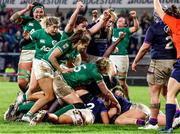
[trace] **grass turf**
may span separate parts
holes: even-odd
[[[18,83],[0,82],[0,133],[4,134],[5,133],[9,133],[13,134],[15,133],[19,133],[28,134],[26,133],[33,134],[39,134],[56,133],[67,134],[71,133],[76,134],[145,134],[143,133],[150,134],[156,134],[159,132],[156,130],[138,130],[136,126],[134,125],[119,126],[117,125],[110,125],[96,124],[84,126],[61,125],[56,125],[45,123],[40,124],[36,126],[29,126],[29,124],[20,122],[12,122],[4,121],[3,119],[3,115],[6,110],[10,104],[14,101],[16,94],[19,90],[17,84]],[[130,94],[131,100],[135,101],[136,102],[143,102],[143,103],[149,105],[148,87],[130,87]],[[165,102],[163,98],[161,98],[161,110],[164,111]],[[180,133],[180,129],[176,129],[178,130],[174,130],[174,133]],[[178,97],[178,100],[180,100],[180,97]]]

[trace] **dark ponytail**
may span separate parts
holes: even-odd
[[[173,4],[171,7],[166,10],[165,9],[165,13],[178,19],[180,19],[180,10]]]

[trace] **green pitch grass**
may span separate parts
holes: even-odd
[[[19,89],[18,88],[17,83],[0,82],[0,133],[4,134],[5,133],[9,133],[13,134],[16,133],[20,133],[27,134],[25,133],[34,134],[43,134],[52,133],[67,134],[71,133],[76,134],[156,134],[159,132],[156,130],[138,130],[136,126],[132,125],[121,126],[115,125],[108,125],[98,124],[83,126],[60,125],[56,125],[45,123],[40,124],[36,126],[31,126],[30,127],[28,123],[16,122],[8,122],[3,120],[3,115],[6,110],[10,104],[14,101],[16,94],[17,93]],[[149,103],[148,88],[146,87],[130,87],[130,94],[131,100],[132,100],[136,102],[143,102],[143,103],[148,105]],[[161,102],[161,110],[164,111],[164,108],[165,102],[163,98]],[[176,130],[175,129],[174,133],[180,133],[180,128]],[[180,96],[178,99],[180,103]]]

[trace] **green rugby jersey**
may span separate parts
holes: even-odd
[[[73,88],[78,86],[90,84],[92,82],[97,82],[103,80],[103,78],[101,74],[99,72],[96,66],[96,64],[89,63],[87,64],[83,64],[79,66],[76,66],[73,71],[74,72],[66,73],[62,74],[64,78],[68,84],[69,85]]]
[[[30,37],[32,41],[35,41],[35,50],[36,50],[35,54],[35,58],[42,60],[40,59],[43,58],[44,55],[49,52],[52,47],[53,49],[53,45],[54,47],[56,43],[60,40],[61,36],[61,34],[59,32],[55,35],[53,36],[49,34],[43,29],[40,29],[36,31],[31,34]]]
[[[29,16],[21,16],[20,18],[23,20],[21,24],[22,25],[23,31],[28,31],[26,32],[32,33],[37,30],[40,29],[41,29],[41,25],[39,23],[39,21],[38,21],[33,18]],[[35,50],[35,45],[33,41],[30,43],[29,43],[21,48],[23,49],[21,50]]]
[[[65,32],[63,32],[62,35],[61,39],[48,53],[43,56],[43,60],[53,67],[53,66],[50,61],[50,59],[49,61],[50,57],[54,51],[55,49],[59,49],[60,50],[62,54],[61,56],[57,58],[58,63],[60,64],[64,63],[62,64],[66,64],[68,60],[70,60],[74,61],[75,59],[79,54],[79,53],[75,48],[74,50],[73,45],[69,39],[69,36],[72,35]]]
[[[121,41],[120,42],[117,46],[118,48],[118,52],[114,53],[111,54],[114,55],[127,55],[128,53],[127,49],[129,45],[129,41],[131,34],[130,29],[128,28],[113,28],[112,42],[113,41],[114,42],[118,39],[120,35],[119,36],[120,32],[122,32],[126,33],[126,34],[123,40]]]

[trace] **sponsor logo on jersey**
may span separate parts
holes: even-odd
[[[53,40],[52,43],[53,47],[57,42],[56,40]]]
[[[117,41],[118,38],[117,38],[113,36],[112,39],[113,42]]]
[[[35,33],[35,29],[32,29],[30,32],[31,35],[34,31]]]
[[[66,44],[63,45],[63,48],[65,49],[70,46],[66,43]]]
[[[44,46],[40,49],[46,52],[50,52],[49,51],[51,48]]]
[[[41,43],[45,44],[45,40],[44,39],[40,39],[40,43]]]
[[[33,23],[29,23],[28,26],[34,26],[34,24]]]

